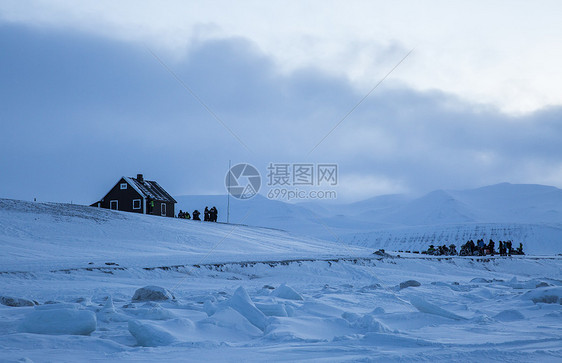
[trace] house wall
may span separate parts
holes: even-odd
[[[161,205],[164,204],[166,205],[166,212],[165,216],[170,217],[175,217],[175,204],[176,203],[159,201],[155,200],[154,203],[154,207],[152,211],[150,211],[150,208],[148,204],[149,202],[148,200],[146,202],[147,204],[146,208],[147,214],[161,216]]]
[[[142,202],[142,196],[132,187],[127,183],[127,188],[122,190],[120,187],[121,183],[126,183],[122,177],[119,182],[111,189],[101,201],[100,207],[110,209],[110,200],[118,200],[118,210],[123,211],[139,213],[143,213]],[[133,209],[133,200],[141,198],[140,209]]]
[[[167,202],[167,217],[175,217],[175,203],[169,202]]]

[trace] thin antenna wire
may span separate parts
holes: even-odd
[[[380,81],[355,105],[332,129],[312,148],[307,155],[308,156],[317,149],[318,146],[345,120],[360,106],[381,83],[385,81],[396,68],[413,52],[415,48],[412,48],[382,79],[378,80]]]

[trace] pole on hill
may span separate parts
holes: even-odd
[[[228,180],[227,185],[228,183],[227,192],[227,224],[229,223],[230,207],[230,177],[231,171],[230,173],[231,164],[231,160],[229,160],[228,175]]]

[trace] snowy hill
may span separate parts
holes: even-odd
[[[77,205],[46,203],[36,203],[4,199],[0,199],[0,248],[2,252],[1,271],[27,271],[66,268],[78,268],[103,265],[107,262],[126,266],[149,267],[199,263],[269,259],[288,259],[300,257],[342,255],[342,248],[337,244],[312,238],[297,236],[279,230],[205,222],[200,222],[120,212]],[[359,255],[369,253],[359,248],[353,250]]]
[[[338,204],[306,203],[290,204],[268,199],[259,195],[248,201],[241,201],[231,198],[231,221],[240,222],[251,225],[283,229],[299,234],[365,246],[375,249],[382,248],[397,250],[424,250],[431,244],[454,243],[459,245],[470,239],[510,240],[524,243],[525,250],[534,254],[553,254],[562,253],[562,190],[554,187],[538,185],[518,185],[504,183],[496,185],[461,191],[450,191],[438,190],[417,198],[400,195],[381,196],[350,204]],[[226,196],[181,196],[176,198],[180,207],[191,211],[196,208],[203,209],[205,205],[216,205],[221,213],[219,219],[225,220]]]

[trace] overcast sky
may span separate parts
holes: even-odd
[[[224,180],[229,160],[254,164],[265,176],[268,162],[338,163],[339,169],[338,199],[348,201],[389,193],[422,193],[437,189],[462,189],[502,182],[547,184],[562,187],[562,24],[562,4],[557,1],[380,1],[287,1],[200,2],[72,1],[1,1],[0,12],[0,197],[33,200],[90,203],[102,197],[121,175],[133,176],[142,171],[148,179],[157,180],[173,195],[225,193]],[[398,66],[334,131],[329,132],[403,59]]]

